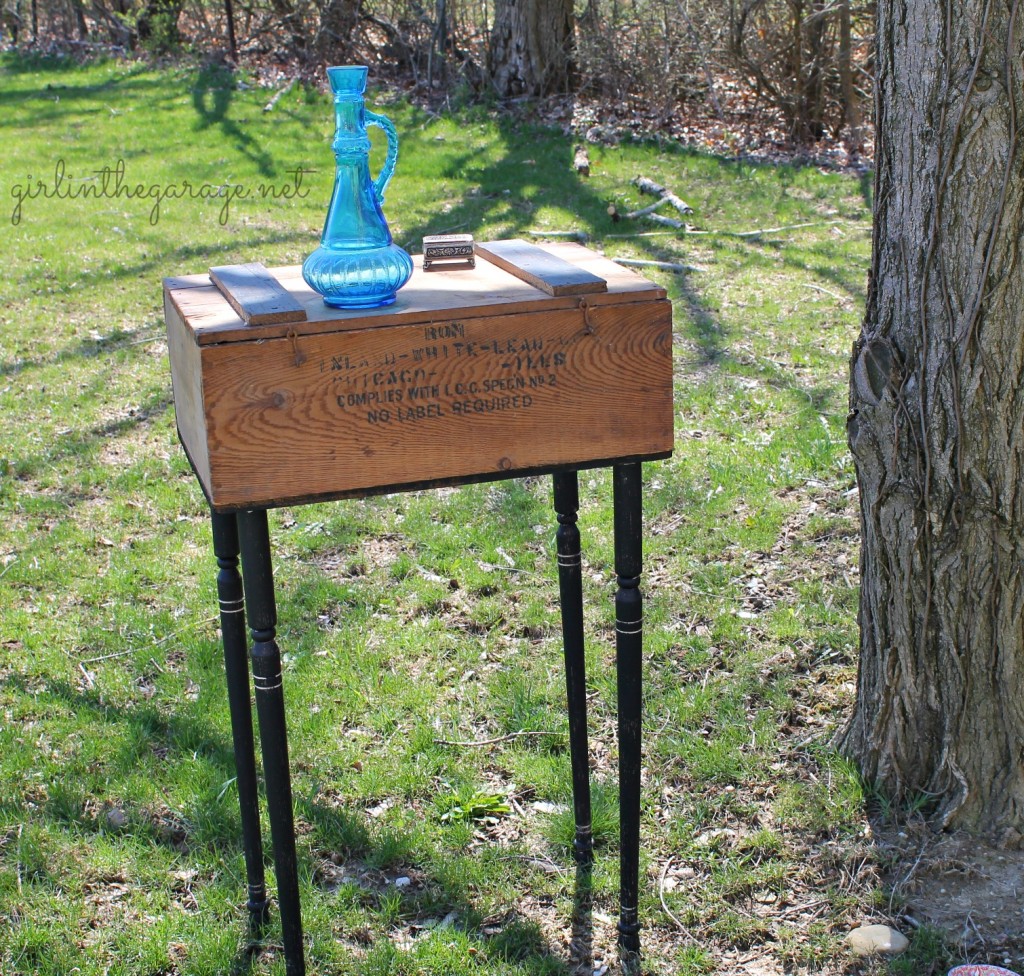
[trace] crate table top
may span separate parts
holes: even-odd
[[[607,292],[553,297],[488,261],[477,261],[475,269],[423,273],[418,257],[413,277],[390,307],[356,311],[330,309],[302,280],[300,267],[272,269],[272,274],[306,312],[306,320],[247,325],[206,274],[164,280],[165,311],[179,436],[213,509],[237,510],[372,493],[667,456],[672,450],[671,307],[662,288],[577,244],[553,244],[543,249],[606,280]]]

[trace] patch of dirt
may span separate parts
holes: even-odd
[[[78,944],[80,948],[88,950],[101,943],[106,934],[112,930],[139,920],[143,914],[132,904],[132,896],[137,887],[119,871],[108,875],[99,875],[84,881],[82,888],[86,910],[87,925]]]
[[[745,976],[783,976],[784,971],[778,961],[768,955],[764,955],[759,953],[746,953],[737,957],[733,962],[737,974],[745,974]]]
[[[390,885],[395,890],[411,893],[420,891],[427,885],[427,879],[423,872],[417,868],[405,865],[392,866],[385,869],[371,867],[358,858],[346,858],[337,852],[321,859],[314,872],[314,877],[318,885],[326,891],[331,892],[338,890],[342,885],[351,884],[365,891],[380,894],[386,892]]]
[[[408,541],[397,535],[390,534],[366,538],[362,544],[362,551],[368,565],[373,568],[385,568],[393,564],[408,547]]]
[[[923,822],[875,828],[877,848],[893,865],[886,880],[893,893],[893,903],[903,905],[904,929],[927,924],[945,932],[951,941],[959,945],[970,962],[984,961],[1018,969],[1024,968],[1024,850],[1001,848],[964,832],[937,833]]]
[[[142,814],[149,822],[154,836],[158,841],[179,852],[186,853],[190,850],[192,827],[182,815],[166,806],[161,804],[149,809],[142,810]]]

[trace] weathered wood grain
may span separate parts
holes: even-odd
[[[247,328],[216,289],[179,279],[167,282],[166,311],[180,436],[209,500],[217,510],[270,506],[426,484],[447,484],[619,460],[668,456],[673,441],[671,306],[661,289],[576,245],[557,245],[587,264],[609,271],[609,294],[549,297],[497,268],[479,276],[461,271],[435,277],[417,270],[410,285],[415,300],[383,321],[374,311],[337,318],[320,304],[316,320]],[[274,275],[290,290],[299,269],[284,269]],[[473,288],[451,280],[463,275]]]
[[[238,265],[211,267],[209,271],[210,278],[247,325],[255,325],[302,321],[307,319],[306,310],[277,280],[261,262]]]
[[[476,251],[481,257],[552,296],[581,295],[608,291],[607,281],[597,275],[538,246],[518,239],[475,244]]]
[[[180,439],[185,446],[197,475],[204,486],[211,483],[211,475],[206,434],[206,420],[202,386],[203,368],[201,349],[195,342],[191,328],[178,312],[170,298],[170,292],[166,290],[164,302],[176,419]]]
[[[165,280],[178,312],[191,324],[200,345],[237,340],[249,340],[387,326],[426,320],[446,320],[456,308],[459,317],[464,319],[501,313],[579,307],[580,296],[552,297],[485,260],[477,263],[476,269],[449,270],[442,275],[421,272],[421,256],[413,256],[415,268],[411,281],[399,291],[395,304],[382,308],[357,311],[327,308],[320,297],[303,282],[300,266],[269,269],[282,286],[307,310],[307,322],[247,325],[210,282],[207,273]],[[537,245],[552,254],[572,262],[607,282],[608,291],[584,296],[590,306],[665,298],[665,291],[645,278],[578,244],[565,242]]]
[[[529,469],[628,456],[668,453],[672,448],[671,317],[668,303],[591,311],[589,335],[580,311],[504,316],[445,325],[452,337],[436,340],[436,327],[419,325],[311,337],[301,340],[302,364],[297,366],[293,340],[279,339],[257,344],[227,344],[203,349],[203,393],[208,405],[206,439],[211,465],[210,495],[221,506],[279,503],[301,497]]]

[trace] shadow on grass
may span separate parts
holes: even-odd
[[[152,395],[129,416],[106,422],[84,430],[70,431],[40,453],[13,459],[13,470],[15,477],[24,478],[31,477],[50,465],[73,458],[83,461],[92,457],[106,440],[135,428],[146,425],[156,418],[163,416],[174,403],[169,391],[162,391]],[[82,500],[77,496],[71,495],[68,500]]]
[[[805,259],[801,260],[787,252],[791,245],[781,241],[766,239],[759,242],[761,246],[780,255],[782,266],[815,278],[822,278],[841,289],[851,301],[863,302],[866,297],[867,280],[862,268],[841,264],[824,253],[816,264],[810,265]],[[755,252],[751,252],[750,257],[751,262],[764,261]],[[773,259],[768,265],[776,268],[779,262]],[[811,255],[822,248],[811,249]]]
[[[376,940],[375,953],[381,957],[365,970],[389,972],[388,963],[401,958],[412,964],[432,962],[429,941],[449,928],[460,930],[471,944],[470,953],[484,959],[523,965],[527,972],[560,976],[593,968],[593,894],[591,867],[577,866],[574,879],[570,945],[567,953],[549,942],[538,922],[528,917],[522,906],[511,904],[485,915],[473,895],[474,885],[463,883],[457,872],[433,871],[422,863],[431,856],[417,843],[417,828],[374,830],[363,812],[308,797],[296,799],[297,814],[313,827],[313,833],[305,835],[320,866],[312,868],[312,881],[324,895],[346,894],[392,920],[387,926],[387,939]],[[415,882],[399,889],[394,881],[403,874],[414,875]],[[354,933],[338,933],[343,940]]]
[[[175,703],[161,707],[149,701],[114,705],[99,692],[57,677],[41,686],[23,674],[8,672],[0,681],[0,688],[11,698],[29,698],[55,720],[70,714],[104,743],[101,755],[82,763],[65,764],[59,777],[48,769],[45,796],[31,808],[22,803],[5,805],[16,820],[50,824],[88,838],[104,835],[166,848],[176,857],[197,864],[214,856],[220,865],[231,852],[237,861],[242,852],[241,822],[236,803],[227,788],[236,773],[230,734],[216,727],[198,705]],[[358,807],[332,801],[315,785],[306,796],[296,791],[294,804],[300,828],[299,845],[300,877],[308,878],[303,895],[307,913],[307,955],[315,972],[318,941],[360,937],[344,928],[345,902],[326,908],[330,931],[324,930],[325,899],[341,887],[324,878],[322,866],[339,863],[364,867],[358,882],[358,902],[370,912],[371,924],[383,934],[373,951],[384,958],[428,962],[440,952],[449,952],[436,937],[424,938],[443,918],[468,941],[472,953],[548,976],[566,976],[593,958],[593,901],[590,869],[577,869],[573,894],[572,943],[568,954],[523,907],[499,898],[498,913],[482,909],[474,887],[456,870],[443,870],[446,842],[425,841],[416,822],[379,827]],[[155,762],[165,769],[200,764],[199,783],[184,807],[159,800],[160,791],[132,801],[132,783]],[[275,909],[267,925],[240,948],[223,970],[241,975],[280,956],[279,914]],[[247,925],[244,879],[219,869],[220,885],[238,888],[225,894],[237,908],[229,923],[243,939]],[[35,881],[46,884],[58,881],[53,867],[40,860]],[[396,876],[414,872],[417,885],[401,890],[394,883]],[[269,834],[264,835],[264,854],[271,869]],[[218,793],[211,784],[224,783]]]
[[[245,132],[229,114],[233,94],[236,89],[235,79],[231,72],[222,68],[214,67],[201,70],[192,91],[192,103],[198,117],[197,129],[216,126],[226,138],[232,141],[239,152],[256,164],[261,174],[268,177],[275,174],[273,158],[252,136]]]
[[[75,83],[73,72],[80,67],[94,69],[96,61],[87,65],[63,64],[72,59],[37,59],[30,56],[9,55],[0,60],[0,73],[15,76],[34,72],[60,70],[66,72],[69,83],[59,84],[48,83],[40,88],[0,89],[0,109],[31,105],[34,124],[66,120],[73,127],[81,127],[90,119],[104,118],[113,110],[109,104],[82,105],[82,100],[117,99],[137,102],[151,115],[158,115],[163,102],[175,101],[182,86],[180,82],[167,82],[150,65],[136,64],[123,68],[116,76],[100,82]],[[264,177],[276,175],[273,155],[233,118],[230,111],[236,86],[235,77],[226,69],[214,67],[197,71],[190,92],[198,131],[215,126],[241,155],[253,162]],[[26,123],[19,114],[0,112],[0,127],[23,128]],[[141,152],[123,149],[122,156],[129,159]],[[26,184],[42,174],[26,174]],[[53,174],[51,169],[41,175],[45,181]],[[274,129],[264,128],[269,138]]]
[[[173,92],[168,90],[168,84],[157,76],[143,77],[152,74],[152,69],[143,64],[123,68],[117,76],[98,83],[93,82],[73,83],[72,68],[65,69],[69,77],[67,84],[48,83],[40,88],[0,90],[0,108],[12,109],[17,106],[34,103],[33,118],[36,123],[48,122],[73,115],[80,119],[83,115],[99,117],[109,115],[110,108],[99,105],[85,109],[79,102],[83,99],[95,100],[99,96],[106,98],[129,96],[134,99],[146,99],[152,111],[158,111],[159,100],[173,98]],[[25,124],[22,118],[0,111],[0,127],[22,128]],[[22,70],[10,66],[14,59],[8,59],[0,71],[6,75],[27,74],[35,70],[53,71],[51,66]],[[88,66],[90,70],[96,68],[93,62]],[[85,66],[73,65],[75,69]]]
[[[295,807],[300,826],[299,860],[307,918],[307,961],[316,973],[320,946],[352,940],[364,947],[371,938],[365,923],[355,927],[346,918],[346,906],[359,905],[368,915],[375,940],[361,972],[439,971],[439,953],[463,953],[459,945],[443,949],[445,927],[458,932],[468,945],[467,971],[481,961],[506,964],[532,976],[563,976],[593,969],[594,902],[591,873],[585,866],[576,869],[572,893],[571,931],[555,942],[525,906],[500,900],[497,910],[483,911],[473,883],[461,878],[457,868],[440,871],[432,865],[445,855],[443,842],[432,851],[420,839],[417,823],[379,828],[359,808],[328,800],[315,786],[311,795],[296,795]],[[234,775],[229,736],[216,731],[196,709],[174,709],[167,715],[149,704],[134,708],[111,707],[96,693],[75,688],[65,681],[50,682],[43,693],[20,676],[6,677],[1,686],[32,696],[44,706],[71,710],[111,729],[123,724],[130,750],[117,757],[117,765],[127,774],[156,742],[172,745],[168,764],[195,752],[224,780]],[[241,852],[241,827],[232,798],[208,790],[198,795],[183,818],[176,819],[172,811],[131,813],[124,825],[114,826],[102,816],[82,816],[87,803],[103,796],[82,783],[59,788],[30,815],[63,827],[72,826],[87,833],[116,833],[166,847],[187,858],[197,845],[215,853],[220,864],[231,851],[237,859]],[[224,971],[243,976],[257,966],[273,965],[280,958],[279,917],[276,909],[265,928],[224,961]],[[822,869],[842,875],[831,842],[836,840],[828,822],[828,805],[823,802],[811,821],[791,824],[785,836],[823,861]],[[722,928],[721,939],[750,947],[772,944],[776,934],[769,915],[736,932]],[[219,870],[222,885],[237,885],[237,893],[227,892],[227,900],[237,907],[225,924],[245,937],[244,880]],[[722,910],[741,912],[754,889],[744,886],[722,896]],[[780,854],[771,846],[736,852],[769,863]],[[721,810],[709,808],[705,816],[709,826],[729,822]],[[102,771],[95,771],[108,795],[117,796],[117,784]],[[399,889],[394,880],[403,875],[414,875],[415,883]],[[856,842],[847,857],[852,865],[861,854]],[[42,863],[40,881],[46,881],[47,867]],[[455,957],[450,971],[462,972]],[[851,963],[843,973],[860,971]]]
[[[217,263],[216,255],[235,253],[237,242],[223,245],[186,245],[162,250],[143,261],[119,265],[114,271],[101,267],[90,273],[82,273],[77,281],[76,295],[86,295],[91,282],[98,287],[109,288],[111,282],[119,279],[140,277],[148,274],[168,276],[195,271],[197,258],[208,264]],[[140,339],[140,333],[158,329],[162,336],[164,325],[162,317],[148,323],[139,330],[116,329],[108,335],[95,339],[80,340],[48,355],[30,359],[15,357],[0,362],[0,377],[21,374],[28,370],[39,369],[81,360],[92,359],[128,348]],[[307,240],[310,235],[301,231],[263,235],[253,243],[254,247]],[[154,293],[154,306],[160,301],[160,293],[157,289]],[[154,288],[159,289],[159,280],[154,280]]]
[[[59,365],[76,360],[88,360],[118,352],[132,347],[133,343],[145,341],[157,326],[156,322],[151,322],[137,330],[118,328],[106,335],[94,339],[80,340],[72,345],[56,351],[53,355],[31,359],[15,358],[0,362],[0,376],[16,376],[30,370]],[[160,322],[159,327],[162,335],[164,323]]]
[[[171,764],[177,759],[200,757],[216,770],[218,779],[225,781],[234,776],[234,756],[228,740],[196,708],[166,713],[149,703],[132,707],[111,705],[99,692],[75,687],[63,678],[48,679],[44,690],[33,687],[23,675],[11,672],[0,681],[0,688],[30,697],[57,713],[67,711],[107,732],[103,737],[110,751],[105,760],[108,767],[103,779],[104,791],[116,798],[118,794],[118,777],[132,775],[144,759],[157,756]],[[49,785],[46,799],[38,808],[45,818],[57,824],[74,825],[85,832],[119,832],[123,825],[177,851],[182,850],[188,831],[181,819],[156,817],[128,819],[125,825],[88,813],[90,801],[99,800],[86,778],[94,772],[91,768],[82,778],[70,771],[58,782]],[[201,805],[197,806],[198,816],[206,827],[205,832],[217,835],[233,830],[220,806]],[[110,734],[116,730],[125,734],[112,739]]]
[[[71,57],[51,55],[27,50],[11,49],[0,53],[0,67],[5,73],[15,75],[46,71],[69,73],[93,67],[102,61],[91,58],[84,63]]]
[[[474,230],[484,223],[500,226],[496,237],[520,237],[528,241],[543,240],[545,235],[533,235],[536,207],[555,202],[572,210],[575,217],[574,228],[586,234],[593,246],[623,226],[612,222],[606,211],[611,200],[610,191],[578,175],[573,168],[573,142],[557,130],[514,117],[504,116],[487,120],[496,125],[501,143],[501,157],[494,165],[481,166],[478,153],[470,147],[450,160],[442,178],[478,181],[479,188],[472,188],[449,210],[401,230],[401,244],[416,252],[424,235]],[[698,348],[704,365],[718,364],[726,354],[728,333],[720,319],[709,310],[689,272],[674,279],[682,295],[686,324],[676,322],[677,334],[684,329]],[[631,244],[639,259],[679,263],[679,254],[649,238],[637,237]],[[429,152],[429,144],[417,129],[403,141],[406,153]],[[738,165],[722,160],[721,166]]]

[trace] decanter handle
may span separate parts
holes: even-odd
[[[394,124],[385,116],[366,110],[365,117],[367,125],[376,125],[383,130],[387,138],[387,152],[384,164],[378,176],[374,181],[374,190],[379,205],[383,205],[384,197],[384,192],[393,174],[397,159],[398,149],[398,136]]]

